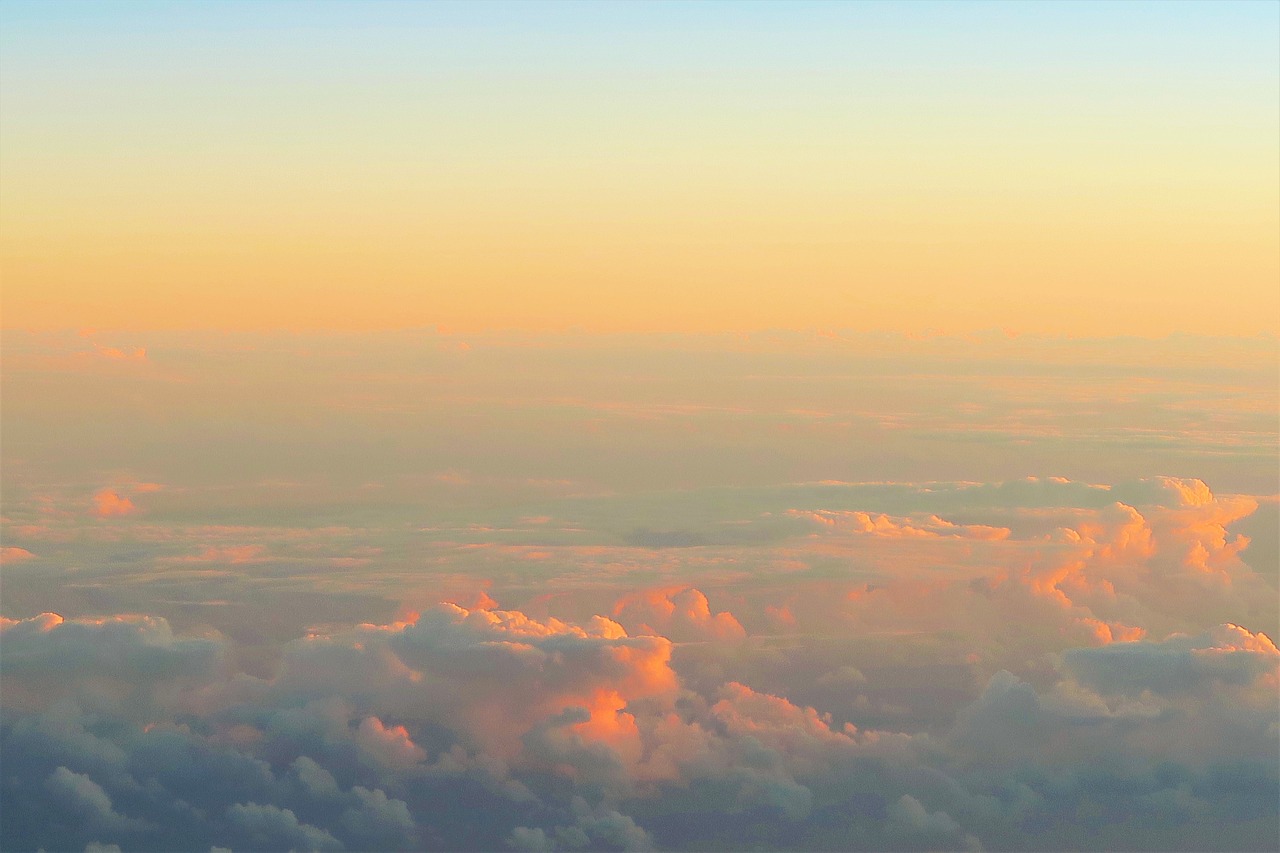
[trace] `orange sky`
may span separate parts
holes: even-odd
[[[644,8],[557,19],[534,31],[481,19],[425,26],[369,24],[355,44],[341,38],[342,9],[306,28],[280,14],[226,13],[221,30],[178,19],[62,22],[31,15],[6,28],[0,142],[0,262],[4,326],[16,328],[492,328],[697,331],[783,327],[956,332],[992,328],[1069,335],[1280,332],[1280,138],[1274,42],[1262,4],[1216,15],[1198,6],[1185,22],[1158,6],[1109,13],[1117,40],[1095,30],[1092,11],[1067,6],[1036,17],[1017,12],[985,22],[979,9],[933,24],[902,11],[808,7],[793,17],[748,13],[726,35],[702,20],[615,22]],[[406,9],[413,20],[470,13]]]

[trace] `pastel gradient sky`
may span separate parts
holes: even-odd
[[[0,851],[209,851],[1170,850],[1275,851],[1280,816],[1280,3],[36,3],[0,1]]]
[[[0,271],[6,328],[376,329],[408,327],[706,331],[779,327],[958,332],[989,328],[1067,335],[1280,332],[1280,6],[1274,3],[561,3],[5,3],[0,12]]]

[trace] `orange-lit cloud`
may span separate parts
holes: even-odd
[[[362,720],[355,734],[356,743],[379,763],[389,767],[403,769],[414,766],[427,758],[426,752],[413,742],[404,726],[387,726],[374,715]]]
[[[745,629],[727,610],[712,614],[707,596],[695,588],[671,587],[646,590],[625,596],[614,604],[613,615],[637,633],[665,636],[677,640],[730,640],[745,637]]]
[[[222,546],[206,546],[199,554],[173,558],[169,561],[177,563],[222,563],[236,565],[262,561],[265,549],[261,545]]]
[[[895,518],[885,514],[854,511],[813,510],[788,510],[788,516],[806,519],[816,524],[846,531],[894,538],[903,537],[937,538],[946,537],[1001,540],[1011,535],[1009,529],[982,525],[958,525],[933,515],[917,519]]]
[[[116,490],[108,488],[95,493],[93,497],[93,511],[95,515],[105,518],[132,514],[138,509],[131,499],[122,495]]]
[[[475,785],[497,804],[525,804],[516,814],[494,808],[495,820],[529,820],[529,809],[560,790],[557,837],[644,840],[646,819],[625,814],[638,802],[646,815],[686,812],[691,798],[716,809],[716,832],[736,833],[731,817],[761,807],[782,814],[797,834],[830,830],[829,802],[846,802],[848,787],[881,791],[895,807],[887,823],[850,816],[841,836],[871,831],[860,845],[879,849],[898,840],[1002,838],[1015,838],[1027,815],[1047,807],[1074,809],[1075,773],[1112,774],[1108,754],[1179,777],[1232,765],[1242,770],[1273,742],[1280,654],[1269,637],[1229,623],[1193,636],[1070,649],[1036,687],[1007,671],[999,672],[936,734],[878,729],[837,722],[830,713],[730,679],[703,695],[680,683],[658,638],[631,638],[606,618],[580,624],[532,619],[516,611],[473,612],[444,604],[413,620],[315,636],[288,647],[280,676],[266,682],[219,668],[222,640],[177,636],[163,620],[143,617],[67,620],[55,615],[2,622],[5,689],[0,700],[29,730],[64,734],[58,761],[96,771],[86,757],[143,755],[158,763],[172,759],[221,776],[210,781],[224,812],[248,790],[267,804],[329,803],[329,810],[309,808],[311,825],[283,817],[283,805],[262,805],[255,814],[288,837],[315,847],[320,834],[380,848],[390,833],[406,842],[430,818],[430,798],[400,800],[385,793],[406,784]],[[1023,774],[1036,796],[1006,803],[992,794],[1010,773]],[[96,730],[66,696],[133,722]],[[106,804],[126,790],[112,776],[76,785]],[[460,740],[433,760],[418,738],[444,730]],[[40,753],[20,737],[7,747],[6,760],[33,761]],[[837,684],[866,688],[880,677],[847,668]],[[143,806],[121,795],[117,820],[134,820]],[[502,830],[532,843],[538,835],[521,822]],[[208,718],[226,721],[207,728],[186,724],[195,708]],[[577,803],[592,790],[613,808]],[[353,784],[346,775],[358,767],[366,786]],[[1052,771],[1053,784],[1041,784],[1035,774]],[[1115,797],[1137,796],[1118,783]],[[552,792],[536,782],[555,778]],[[166,774],[152,787],[174,784]]]
[[[98,346],[95,351],[99,355],[104,358],[112,360],[139,361],[144,361],[148,358],[146,348],[142,347],[124,348]]]

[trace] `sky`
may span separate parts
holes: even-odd
[[[1280,836],[1280,86],[1280,5],[1273,3],[8,3],[0,14],[0,849],[18,851],[1188,850],[1273,851]]]
[[[1275,153],[1280,140],[1279,12],[1275,3],[239,3],[6,3],[0,14],[2,241],[5,327],[382,329],[442,325],[448,328],[696,332],[810,327],[958,333],[994,328],[1054,335],[1280,332],[1280,170]]]

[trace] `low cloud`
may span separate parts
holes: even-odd
[[[747,632],[729,611],[712,612],[706,595],[694,588],[672,587],[653,589],[625,596],[616,602],[613,609],[613,617],[628,627],[632,633],[663,636],[676,641],[693,642],[707,640],[731,640],[743,638]]]
[[[262,680],[211,664],[226,658],[218,638],[182,637],[156,619],[64,620],[52,615],[6,624],[3,650],[5,767],[47,781],[11,801],[4,826],[7,847],[64,846],[70,838],[37,817],[59,808],[82,816],[86,842],[323,849],[403,849],[458,845],[457,795],[490,814],[488,844],[526,849],[629,849],[746,844],[765,815],[797,846],[821,847],[842,836],[848,849],[1025,847],[1069,842],[1060,822],[1105,788],[1126,810],[1104,818],[1098,831],[1108,846],[1127,846],[1140,837],[1129,813],[1231,814],[1237,825],[1230,843],[1261,844],[1276,824],[1274,756],[1280,729],[1274,701],[1280,655],[1268,636],[1226,624],[1200,635],[1068,650],[1039,686],[1000,671],[948,729],[933,735],[839,723],[828,713],[732,681],[708,695],[692,690],[671,666],[669,638],[632,635],[603,616],[582,624],[442,604],[408,620],[309,636],[288,645],[278,675]],[[1229,767],[1257,789],[1246,798],[1212,781]],[[874,678],[846,665],[828,683],[861,690]],[[118,702],[115,683],[152,684],[142,704]],[[1215,840],[1210,826],[1186,834],[1184,847],[1197,848]],[[691,810],[716,818],[695,827],[677,818]]]
[[[106,518],[129,515],[137,511],[137,507],[130,498],[120,494],[117,490],[108,488],[95,493],[93,497],[93,513],[99,517]]]

